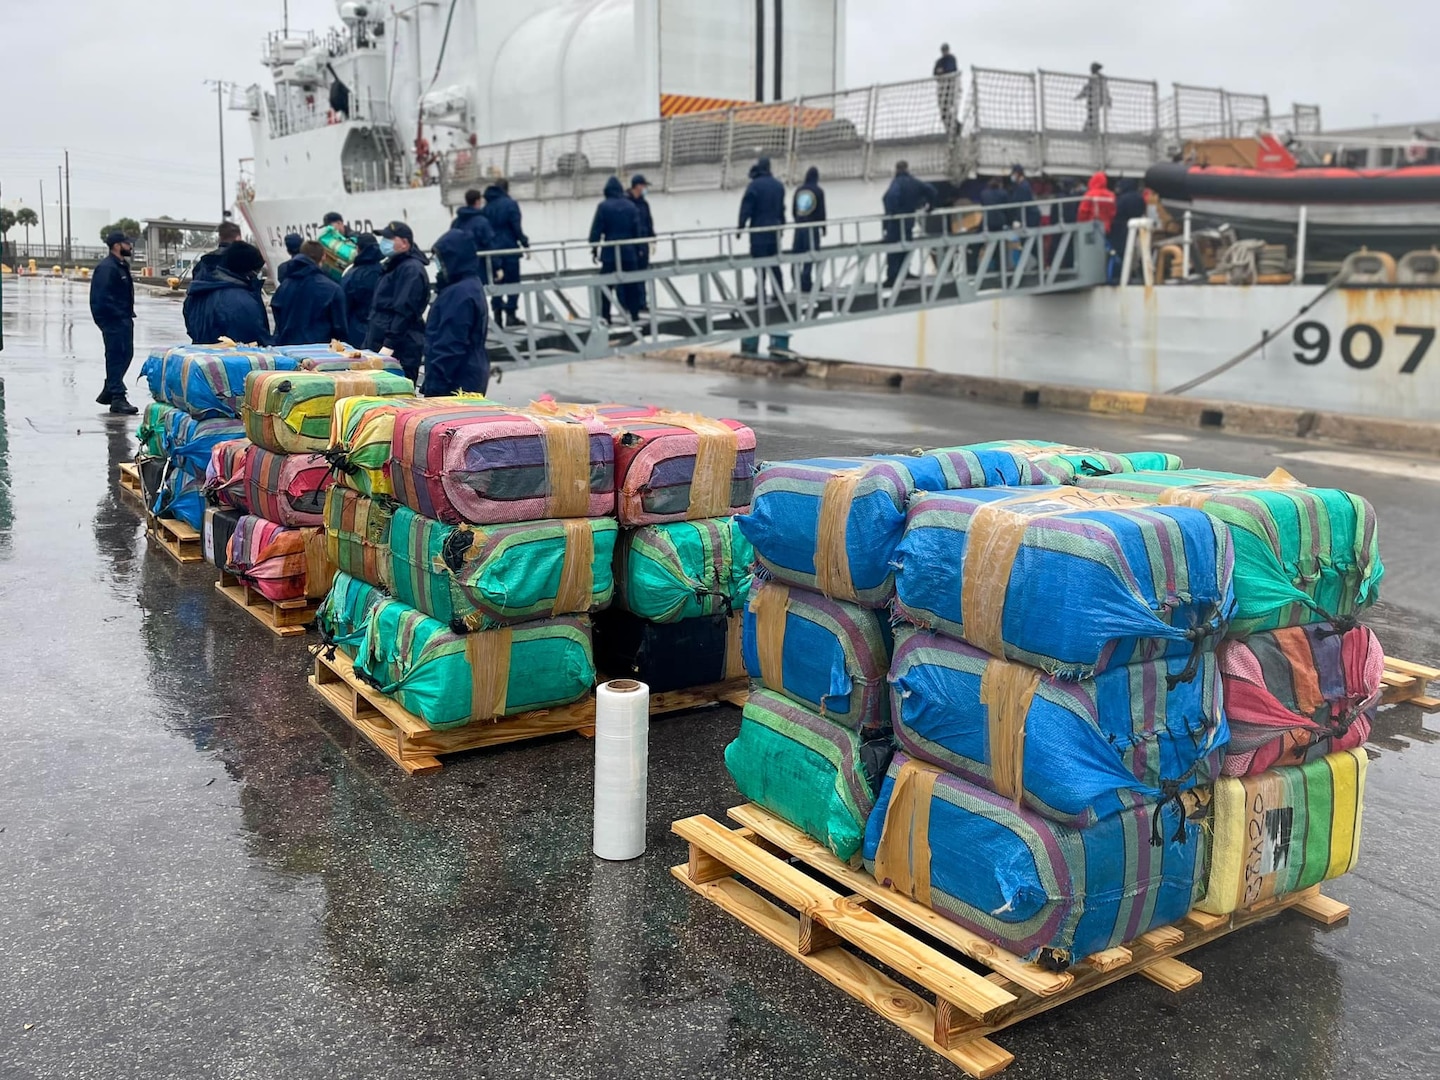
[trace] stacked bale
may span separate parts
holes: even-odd
[[[210,483],[213,496],[245,511],[233,524],[225,553],[225,569],[274,602],[323,598],[331,588],[335,568],[327,549],[326,525],[327,493],[336,478],[327,455],[336,400],[358,395],[405,397],[414,395],[414,385],[402,376],[369,368],[337,372],[256,372],[247,378],[243,408],[248,447],[227,446],[217,449]],[[243,499],[235,493],[243,486]]]
[[[325,638],[353,657],[356,674],[437,730],[573,703],[587,694],[595,681],[589,613],[608,604],[612,596],[614,464],[612,439],[599,421],[534,414],[479,400],[385,402],[362,396],[337,403],[329,457],[341,480],[330,492],[326,520],[341,570],[320,614]],[[388,461],[377,455],[385,441]]]
[[[749,593],[753,552],[733,516],[749,506],[755,469],[754,431],[738,421],[628,405],[555,406],[549,409],[593,415],[606,425],[613,438],[616,467],[615,513],[621,527],[616,557],[617,602],[596,621],[596,648],[602,669],[612,676],[629,675],[648,684],[653,693],[679,690],[743,677],[740,612]]]
[[[1221,778],[1215,785],[1207,894],[1198,906],[1217,915],[1304,888],[1351,870],[1358,855],[1367,759],[1362,748],[1383,689],[1384,656],[1376,636],[1354,617],[1376,601],[1383,572],[1374,510],[1364,499],[1344,491],[1307,487],[1280,469],[1263,478],[1195,470],[1079,479],[1085,489],[1120,494],[1152,504],[1197,507],[1221,522],[1234,542],[1236,613],[1218,656],[1232,736]]]

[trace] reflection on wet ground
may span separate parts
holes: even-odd
[[[571,736],[453,759],[439,776],[407,781],[328,713],[307,690],[305,649],[272,637],[213,591],[213,573],[147,551],[137,513],[118,495],[113,466],[131,455],[133,423],[101,417],[91,402],[101,363],[83,292],[51,281],[7,285],[4,424],[0,429],[0,557],[0,711],[8,730],[0,765],[0,1072],[7,1077],[357,1077],[550,1076],[956,1077],[954,1069],[673,882],[667,868],[684,857],[668,822],[695,812],[720,816],[737,798],[720,760],[739,715],[728,707],[661,721],[652,730],[648,855],[630,864],[603,865],[589,855],[590,743]],[[1349,924],[1328,932],[1290,916],[1207,947],[1194,956],[1205,982],[1179,998],[1137,979],[1002,1034],[1016,1078],[1419,1077],[1440,1075],[1434,1032],[1436,964],[1427,946],[1440,930],[1435,722],[1397,706],[1376,724],[1362,864],[1331,891],[1355,907]],[[1294,444],[1185,432],[1152,445],[1157,426],[726,376],[636,361],[508,372],[496,396],[643,400],[746,419],[757,428],[763,456],[876,451],[1013,436],[1173,449],[1198,466],[1256,472]],[[1432,533],[1438,501],[1433,486],[1336,468],[1302,468],[1305,479],[1357,489],[1377,505],[1390,578],[1373,622],[1394,653],[1423,663],[1440,660]],[[178,304],[140,299],[142,345],[178,338]]]

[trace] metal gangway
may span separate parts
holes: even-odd
[[[1097,222],[1063,222],[1062,206],[1077,199],[1056,199],[986,208],[965,206],[908,215],[831,219],[822,248],[803,252],[788,250],[793,225],[772,228],[691,230],[656,235],[648,268],[604,272],[597,264],[602,248],[637,244],[633,240],[593,245],[577,240],[529,248],[518,282],[495,281],[499,252],[486,253],[492,298],[515,296],[522,325],[501,327],[492,322],[487,344],[492,360],[532,364],[596,358],[718,343],[996,298],[1078,290],[1106,282],[1106,239]],[[766,232],[780,234],[779,254],[751,256],[750,239]],[[1026,212],[1044,207],[1054,223],[1025,226]],[[643,290],[645,310],[635,319],[626,307],[638,290]],[[813,287],[805,292],[799,279],[808,263]],[[987,228],[987,218],[1003,217],[1004,228]]]

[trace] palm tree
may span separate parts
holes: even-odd
[[[25,241],[27,257],[30,251],[29,236],[28,230],[31,226],[39,224],[39,220],[34,210],[23,206],[18,212],[15,219],[16,223],[25,229]]]

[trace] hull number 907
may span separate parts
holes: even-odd
[[[1384,350],[1384,336],[1374,325],[1358,323],[1347,327],[1339,337],[1338,350],[1342,360],[1352,368],[1363,370],[1374,368],[1380,363]],[[1304,320],[1294,327],[1295,360],[1306,365],[1317,365],[1328,359],[1332,346],[1332,333],[1324,323]],[[1414,340],[1400,370],[1401,374],[1414,374],[1436,338],[1437,330],[1432,326],[1412,326],[1396,325],[1393,330],[1397,338]]]

